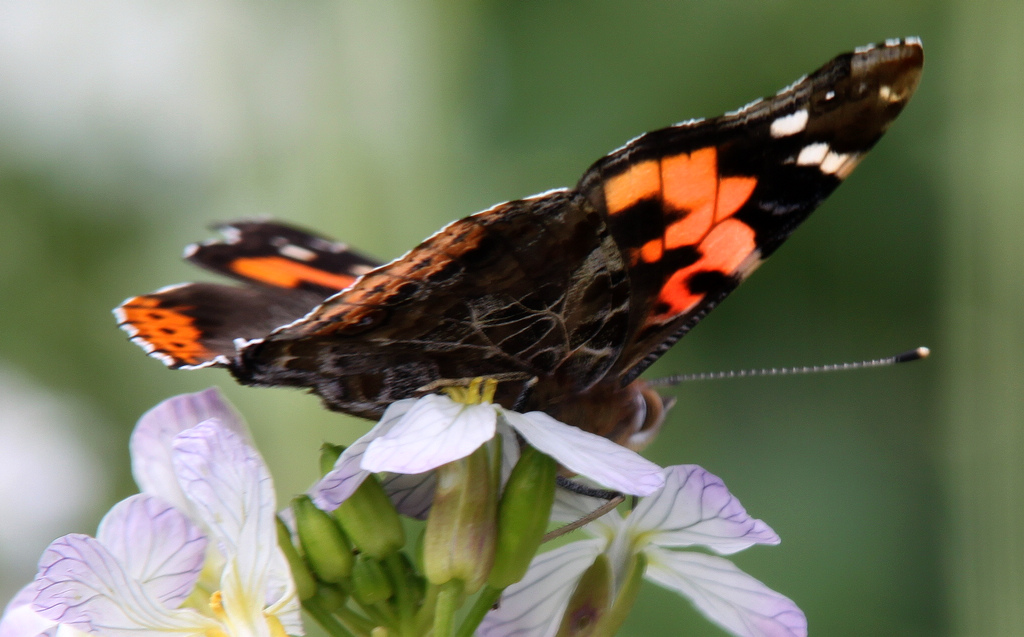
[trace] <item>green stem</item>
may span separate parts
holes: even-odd
[[[477,598],[456,634],[456,637],[471,637],[484,618],[487,612],[491,610],[500,597],[504,589],[485,586]]]
[[[463,582],[457,579],[453,579],[441,585],[437,600],[433,626],[434,626],[433,637],[453,637],[455,633],[455,614],[460,604],[463,587]]]
[[[416,614],[414,624],[414,635],[425,635],[433,621],[440,590],[439,586],[432,584],[428,584],[425,593],[424,598],[420,607]]]
[[[415,634],[414,629],[415,610],[410,588],[410,583],[400,554],[396,552],[385,558],[384,563],[390,573],[395,593],[395,605],[397,606],[399,626],[401,635],[411,636]]]
[[[389,617],[381,608],[382,604],[360,604],[359,606],[367,616],[374,627],[379,626],[383,626],[390,627],[394,626],[393,620],[394,616]]]
[[[325,610],[318,599],[314,597],[302,603],[303,608],[324,628],[327,633],[334,637],[366,637],[370,631],[353,631],[343,625],[329,612]]]
[[[334,610],[334,613],[338,618],[350,631],[362,634],[369,634],[372,629],[378,624],[360,615],[350,608],[346,607],[342,607]]]

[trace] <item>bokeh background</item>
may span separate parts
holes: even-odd
[[[899,121],[851,178],[755,276],[669,353],[650,374],[857,360],[928,344],[935,353],[930,361],[880,371],[688,384],[674,391],[680,401],[649,457],[663,464],[698,463],[724,478],[752,514],[769,522],[784,540],[780,547],[752,549],[735,559],[742,567],[802,605],[814,635],[1024,635],[1024,423],[1022,417],[1024,198],[1024,4],[1018,0],[802,0],[467,2],[0,1],[0,601],[33,576],[35,559],[50,540],[71,530],[90,533],[111,503],[133,492],[125,446],[133,423],[145,409],[173,394],[219,384],[249,419],[284,499],[312,482],[321,440],[347,442],[366,430],[366,423],[323,411],[315,399],[295,391],[237,388],[224,371],[172,372],[147,357],[116,329],[109,310],[125,297],[177,282],[207,277],[179,260],[183,245],[212,236],[209,223],[266,214],[320,230],[387,260],[399,255],[445,223],[502,201],[573,183],[591,162],[638,133],[692,117],[716,115],[779,89],[842,51],[889,37],[920,35],[926,44],[926,68],[920,90]],[[675,596],[647,585],[623,635],[721,635]]]

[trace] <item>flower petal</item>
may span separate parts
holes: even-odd
[[[523,580],[507,588],[501,598],[498,607],[487,614],[476,633],[479,637],[549,637],[555,633],[560,625],[563,613],[576,586],[577,581],[600,553],[604,545],[604,541],[595,539],[574,542],[539,555],[533,559]]]
[[[48,547],[40,561],[40,570],[37,578],[38,594],[32,608],[45,617],[81,630],[110,637],[137,637],[140,631],[158,631],[166,635],[188,636],[217,628],[217,623],[190,609],[167,609],[160,601],[149,595],[130,575],[110,552],[96,538],[75,534],[58,539]]]
[[[222,603],[229,624],[236,627],[244,626],[260,635],[265,624],[264,610],[268,604],[275,608],[266,614],[287,612],[289,622],[294,623],[298,610],[294,586],[287,563],[277,544],[274,488],[270,474],[259,452],[235,432],[221,426],[219,420],[213,419],[179,434],[174,443],[173,462],[183,490],[194,504],[198,514],[207,524],[227,560],[221,579]]]
[[[217,420],[211,420],[177,435],[173,445],[173,461],[177,476],[183,490],[194,505],[200,518],[207,524],[226,555],[237,555],[240,550],[239,545],[246,544],[245,550],[269,545],[276,546],[276,529],[274,525],[274,510],[275,496],[270,475],[259,453]]]
[[[406,516],[418,519],[425,520],[432,504],[436,480],[433,471],[421,474],[388,474],[383,477],[382,484],[398,512]]]
[[[640,532],[649,532],[649,542],[663,547],[706,546],[721,554],[731,554],[757,544],[779,544],[779,538],[765,522],[750,517],[740,503],[728,490],[721,479],[696,465],[680,465],[667,468],[665,488],[654,496],[644,499],[629,518],[629,525]]]
[[[606,487],[628,494],[646,496],[664,485],[663,469],[630,450],[601,437],[564,424],[542,412],[519,413],[507,410],[500,411],[508,423],[522,435],[530,445],[551,456],[564,466],[574,472],[587,477]]]
[[[0,637],[36,637],[44,633],[53,634],[56,628],[56,623],[35,612],[32,607],[37,593],[36,583],[33,582],[21,589],[8,604],[0,620]]]
[[[341,455],[336,462],[333,469],[328,473],[310,489],[309,493],[317,507],[328,512],[333,511],[352,495],[370,472],[362,468],[361,464],[367,448],[375,439],[388,433],[416,403],[418,399],[404,399],[391,404],[386,410],[381,419],[369,432],[351,444]]]
[[[201,530],[182,513],[159,498],[139,493],[116,504],[101,521],[96,537],[125,568],[129,576],[141,585],[149,595],[158,600],[167,608],[177,608],[193,591],[203,566],[207,541]]]
[[[488,403],[472,405],[461,404],[444,395],[428,395],[419,399],[387,433],[373,440],[367,448],[361,463],[362,469],[374,472],[390,472],[410,474],[422,473],[467,456],[495,435],[497,417],[494,406]]]
[[[244,422],[215,387],[201,392],[176,396],[162,402],[145,413],[139,420],[131,436],[130,443],[133,475],[141,491],[160,497],[183,511],[190,512],[190,506],[180,489],[171,462],[171,448],[174,438],[181,432],[211,418],[218,418],[224,427],[237,432],[251,442],[250,436]]]
[[[806,617],[793,601],[769,588],[759,581],[742,571],[727,559],[694,552],[679,552],[650,547],[645,552],[649,560],[646,576],[656,583],[686,596],[706,617],[739,637],[807,637]]]

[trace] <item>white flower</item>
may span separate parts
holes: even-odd
[[[498,608],[487,615],[477,634],[486,637],[547,637],[556,633],[578,580],[603,552],[612,567],[614,585],[619,586],[634,555],[642,554],[648,562],[645,577],[690,599],[704,615],[734,635],[746,637],[806,637],[806,618],[795,603],[743,572],[727,559],[702,553],[675,549],[700,545],[720,554],[731,554],[757,544],[778,544],[779,538],[763,521],[751,518],[720,479],[694,464],[667,468],[665,488],[644,500],[625,518],[615,510],[585,527],[596,538],[574,542],[535,557],[524,580],[506,589]],[[552,518],[563,520],[581,519],[602,502],[570,493],[559,493]]]
[[[521,414],[491,403],[463,404],[443,395],[428,395],[420,398],[400,400],[390,405],[377,426],[346,449],[330,472],[310,491],[319,508],[332,510],[349,497],[369,473],[386,472],[420,477],[404,480],[400,485],[387,485],[394,498],[395,490],[401,489],[406,498],[396,504],[403,513],[424,508],[423,500],[430,497],[429,489],[420,489],[419,497],[408,497],[416,484],[435,468],[467,456],[497,435],[503,436],[506,455],[503,464],[507,469],[514,465],[517,455],[516,434],[520,435],[527,443],[558,461],[561,465],[610,489],[633,495],[648,495],[665,484],[662,469],[634,452],[604,438],[564,424],[540,411]]]
[[[54,541],[44,553],[36,580],[9,606],[0,625],[3,637],[34,637],[42,630],[64,632],[78,630],[110,637],[138,637],[146,633],[181,636],[274,637],[303,634],[299,606],[288,564],[277,544],[273,482],[261,457],[251,444],[244,424],[213,390],[169,399],[143,416],[132,436],[133,469],[143,493],[120,502],[104,517],[95,538],[74,533]]]

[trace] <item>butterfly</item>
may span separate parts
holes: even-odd
[[[840,56],[777,94],[716,118],[689,121],[641,135],[592,164],[575,186],[499,204],[448,225],[399,258],[384,265],[337,242],[282,223],[251,220],[220,226],[225,238],[188,247],[185,258],[242,284],[187,283],[128,299],[114,311],[119,324],[146,351],[172,368],[226,367],[243,385],[307,387],[332,410],[377,420],[390,403],[482,376],[499,379],[497,402],[520,411],[541,410],[559,420],[636,449],[649,442],[663,422],[667,402],[639,376],[755,270],[850,173],[900,113],[918,85],[924,61],[920,40],[911,38],[867,46]]]

